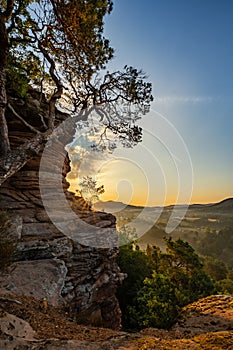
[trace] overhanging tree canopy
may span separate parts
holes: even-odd
[[[126,65],[123,70],[111,73],[99,74],[113,56],[113,50],[103,35],[104,16],[111,12],[112,4],[111,0],[70,0],[65,2],[57,0],[26,0],[1,1],[0,10],[0,133],[1,134],[0,151],[2,157],[0,167],[1,183],[24,165],[33,154],[41,149],[55,126],[55,116],[58,103],[78,119],[87,118],[88,113],[82,114],[83,109],[94,109],[98,117],[96,130],[100,136],[100,141],[95,147],[103,149],[116,147],[115,142],[109,142],[113,137],[118,138],[125,146],[129,147],[141,141],[142,129],[137,126],[138,119],[149,111],[149,107],[152,100],[151,91],[151,84],[146,82],[144,73]],[[6,69],[10,50],[11,56],[16,57],[27,74],[31,84],[39,86],[42,93],[46,92],[49,102],[49,114],[47,130],[42,133],[36,129],[34,139],[21,146],[21,149],[11,151],[8,135],[5,113],[7,104],[6,85]],[[32,66],[37,67],[38,75],[31,74]]]

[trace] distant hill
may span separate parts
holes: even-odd
[[[199,210],[199,209],[201,210],[215,212],[232,212],[233,210],[233,198],[227,198],[217,203],[201,204],[194,204],[189,206],[189,209],[192,210],[192,209]]]
[[[233,209],[233,198],[228,198],[221,201],[222,202],[215,203],[211,205],[210,204],[211,209],[215,208],[216,209]]]
[[[145,207],[139,206],[126,204],[122,202],[109,201],[103,202],[105,201],[100,201],[93,206],[97,210],[104,210],[104,211],[112,213],[121,211],[127,209],[127,210],[132,209],[141,210]],[[188,209],[190,210],[197,209],[204,210],[208,209],[219,211],[228,211],[233,210],[233,198],[228,198],[216,203],[201,204],[197,204],[199,203],[189,205]],[[180,204],[181,205],[175,205],[176,209],[184,209],[188,205],[184,205]],[[172,210],[174,207],[174,205],[167,205],[169,206],[164,206],[164,210]],[[153,206],[155,207],[146,207],[149,209],[161,209],[161,207],[157,206]]]
[[[109,201],[103,202],[105,201],[100,201],[94,204],[95,211],[96,210],[101,211],[105,210],[104,211],[111,213],[117,212],[121,211],[125,209],[141,209],[141,211],[144,207],[143,206],[139,206],[129,205],[121,202]]]
[[[211,209],[212,212],[213,208],[215,210],[232,210],[233,208],[233,198],[228,198],[219,202],[213,203],[201,204],[197,203],[193,204],[190,204],[188,208],[190,210],[197,209],[203,210],[207,209],[207,210]],[[176,205],[176,209],[183,209],[187,206],[182,204],[180,205]],[[170,209],[170,210],[174,208],[174,205],[168,205],[170,206],[165,206],[164,209]]]

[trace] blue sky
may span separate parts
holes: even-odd
[[[109,161],[98,169],[100,182],[105,184],[105,198],[146,205],[168,204],[176,202],[187,202],[191,188],[191,180],[193,181],[193,192],[190,202],[214,202],[233,195],[233,27],[233,0],[115,0],[113,11],[105,20],[105,33],[115,50],[115,57],[108,67],[111,70],[122,69],[125,64],[144,69],[153,85],[153,93],[155,100],[152,105],[152,112],[141,121],[141,125],[145,130],[143,143],[132,150],[118,150],[113,161]],[[179,186],[186,194],[178,198]],[[177,166],[175,158],[182,161],[177,174]],[[187,153],[181,143],[182,138],[187,146]],[[191,179],[191,166],[193,170],[193,178]],[[148,132],[152,133],[154,137],[149,136]],[[168,147],[171,152],[166,154]]]

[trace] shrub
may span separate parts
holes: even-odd
[[[10,54],[8,59],[7,72],[7,76],[6,87],[8,92],[13,93],[18,97],[22,97],[22,98],[27,96],[27,94],[29,86],[29,80],[26,73],[23,69],[22,63],[17,58]]]
[[[118,263],[122,271],[126,273],[127,277],[118,291],[118,297],[123,316],[123,325],[126,329],[137,330],[146,327],[164,328],[168,329],[176,322],[178,314],[182,307],[199,299],[212,294],[216,293],[215,284],[204,270],[199,257],[188,243],[180,239],[173,241],[171,238],[165,239],[166,245],[166,251],[162,252],[159,247],[153,247],[149,246],[146,251],[140,251],[138,246],[134,250],[132,245],[121,247],[118,259]],[[228,290],[232,285],[227,285]]]

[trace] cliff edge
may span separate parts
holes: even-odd
[[[39,300],[46,298],[47,302],[54,306],[65,306],[71,318],[83,323],[119,329],[121,325],[121,313],[115,294],[117,287],[123,279],[115,260],[118,252],[117,248],[99,248],[86,246],[62,233],[53,223],[48,216],[41,198],[39,182],[39,170],[42,152],[39,151],[18,171],[4,182],[0,189],[0,209],[6,210],[11,219],[14,234],[18,241],[16,255],[11,274],[0,276],[0,296],[8,294],[18,296],[33,297]],[[57,212],[60,221],[65,221],[62,207],[59,207],[59,199],[56,195],[57,177],[61,171],[63,189],[67,202],[71,209],[80,220],[87,223],[90,229],[101,226],[115,232],[115,217],[110,214],[92,211],[82,198],[78,198],[68,190],[69,185],[66,180],[66,176],[70,169],[69,160],[63,144],[70,142],[73,136],[72,132],[61,135],[61,145],[58,149],[57,153],[52,155],[53,159],[53,168],[48,171],[45,187],[50,196],[54,194],[53,200],[57,205]],[[12,107],[7,109],[7,118],[9,129],[9,137],[12,150],[36,136],[32,127],[42,131],[46,129],[48,110],[47,102],[36,99],[37,95],[23,99],[9,96],[9,105]],[[56,117],[56,125],[60,125],[67,116],[57,110]],[[56,169],[56,160],[59,156],[63,161],[62,171]],[[67,220],[64,225],[70,225]],[[24,123],[19,117],[23,117]],[[30,128],[25,122],[29,122]],[[74,226],[74,230],[79,228]]]

